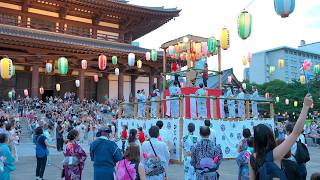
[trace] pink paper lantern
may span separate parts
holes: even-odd
[[[253,56],[252,53],[249,52],[248,55],[248,61],[251,62]]]
[[[285,99],[285,104],[288,105],[289,105],[289,99]]]
[[[28,89],[24,89],[24,94],[27,98],[28,94]]]
[[[207,56],[208,52],[208,46],[207,42],[201,42],[201,52],[203,56]]]
[[[269,93],[265,93],[265,99],[268,100],[269,98]]]
[[[107,57],[105,55],[101,54],[98,58],[98,61],[99,69],[103,71],[104,70],[106,69],[107,65]]]
[[[148,62],[149,60],[150,62],[151,56],[150,52],[146,52],[146,59]]]
[[[44,88],[41,86],[39,89],[40,94],[43,95],[44,93]]]
[[[94,82],[98,82],[99,78],[97,74],[95,74],[94,77]]]
[[[228,83],[231,83],[232,81],[232,76],[228,76]]]
[[[311,64],[310,60],[304,60],[303,67],[304,70],[306,71],[310,69]]]
[[[83,70],[86,70],[87,68],[87,60],[82,60],[81,62],[81,66]]]

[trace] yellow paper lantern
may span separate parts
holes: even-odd
[[[248,59],[245,55],[244,57],[243,55],[242,62],[244,66],[247,65],[248,61]]]
[[[142,68],[142,61],[139,59],[137,62],[137,67],[138,69]]]
[[[297,107],[298,105],[298,101],[294,101],[294,107]]]
[[[4,59],[1,59],[0,63],[0,67],[1,77],[5,80],[11,79],[11,78],[13,75],[13,64],[11,59],[7,58],[2,58]]]
[[[278,66],[281,70],[282,69],[285,67],[285,63],[284,59],[279,59],[278,62]]]
[[[300,77],[300,82],[301,84],[305,84],[305,77],[306,76],[302,75]]]
[[[230,36],[229,32],[227,28],[223,28],[221,33],[220,42],[221,47],[223,50],[227,50],[230,46]]]
[[[56,85],[56,90],[58,93],[61,89],[61,87],[59,83],[57,84]]]

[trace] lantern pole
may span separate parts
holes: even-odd
[[[217,40],[218,56],[218,80],[219,84],[218,89],[221,90],[222,88],[222,78],[221,74],[222,76],[221,67],[221,45],[220,40]]]
[[[166,48],[164,48],[163,59],[163,87],[162,92],[163,90],[163,96],[164,98],[164,94],[166,83]]]

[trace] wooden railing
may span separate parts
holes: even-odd
[[[167,104],[163,104],[167,101],[179,100],[179,117],[182,118],[186,117],[184,108],[185,108],[185,98],[196,98],[197,100],[202,98],[207,99],[209,99],[213,101],[212,106],[212,113],[211,117],[218,118],[217,113],[217,109],[221,107],[216,107],[216,101],[220,101],[220,99],[224,99],[226,101],[228,100],[243,101],[245,102],[244,107],[245,105],[245,118],[248,119],[252,117],[251,110],[251,106],[252,102],[258,102],[256,103],[260,105],[263,104],[269,104],[269,111],[268,115],[270,115],[266,118],[273,118],[274,116],[274,105],[272,100],[254,100],[246,99],[226,98],[222,98],[211,96],[200,96],[186,95],[182,95],[177,97],[172,97],[169,99],[162,100],[161,101],[160,96],[157,101],[152,101],[149,99],[145,102],[138,102],[136,98],[135,98],[134,102],[129,103],[125,102],[126,103],[121,103],[119,107],[119,118],[139,118],[145,119],[154,118],[163,118],[165,117],[163,107]],[[144,116],[140,117],[139,117],[138,112],[138,104],[142,104],[145,105],[145,109]],[[157,103],[157,108],[156,112],[157,112],[155,117],[152,117],[150,113],[151,113],[151,103]],[[224,118],[227,119],[240,119],[240,117],[235,117],[237,118]],[[224,103],[224,108],[226,105],[226,103]],[[237,106],[235,106],[235,109],[237,109]]]

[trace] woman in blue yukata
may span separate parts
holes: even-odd
[[[219,174],[217,171],[221,162],[223,158],[222,150],[221,149],[220,145],[215,145],[214,142],[209,139],[210,133],[210,128],[206,126],[202,126],[200,129],[200,134],[202,138],[192,149],[191,152],[191,164],[194,168],[196,172],[196,179],[199,180],[218,180],[219,178]]]
[[[178,97],[181,93],[181,89],[179,88],[178,83],[177,81],[174,81],[173,86],[172,85],[169,89],[171,99],[172,98],[177,98],[173,100],[171,100],[171,117],[179,117],[179,101]],[[168,109],[167,111],[169,111]]]
[[[8,138],[7,134],[3,133],[1,133],[0,136],[0,179],[3,180],[10,180],[10,173],[16,169],[14,163],[14,158],[11,153],[7,144],[8,142]]]
[[[157,111],[158,107],[157,106],[158,102],[156,102],[160,96],[160,92],[158,88],[157,90],[156,84],[153,84],[153,90],[151,94],[151,117],[157,117]]]
[[[245,101],[243,100],[245,97],[245,95],[242,88],[239,89],[239,94],[237,95],[237,99],[240,99],[237,101],[238,109],[238,117],[243,118],[245,117]]]
[[[251,98],[252,104],[251,102],[252,106],[252,114],[254,118],[258,118],[259,115],[258,110],[258,105],[257,101],[254,100],[257,100],[259,97],[258,91],[256,87],[253,87],[252,89],[253,91],[253,95],[252,93]]]
[[[196,180],[195,170],[193,166],[191,164],[191,150],[197,142],[199,138],[195,135],[194,136],[195,126],[193,123],[189,123],[188,126],[188,130],[189,134],[183,137],[183,152],[184,170],[184,174],[185,180]]]
[[[207,110],[206,103],[207,99],[205,98],[197,98],[198,108],[198,117],[201,118],[206,118],[207,116]],[[195,96],[207,96],[207,92],[204,88],[204,86],[201,82],[201,84],[199,84],[199,88],[201,88],[197,90],[195,94],[197,95]]]

